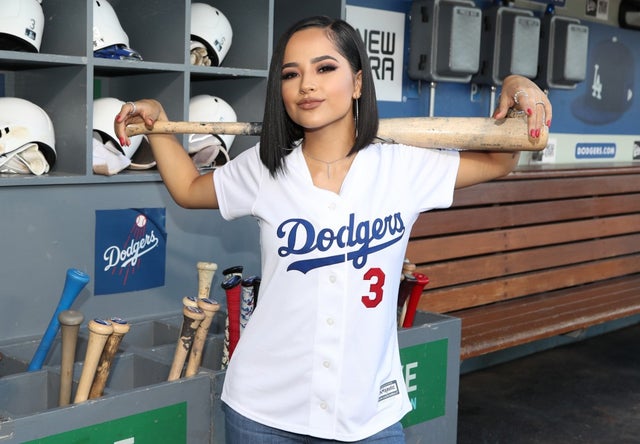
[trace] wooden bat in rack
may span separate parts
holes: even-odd
[[[498,120],[487,117],[407,117],[405,118],[386,118],[379,121],[378,137],[386,142],[393,142],[427,148],[443,148],[482,151],[540,151],[546,147],[548,139],[548,129],[543,127],[539,138],[529,138],[526,118],[514,117]],[[263,125],[259,122],[198,122],[158,121],[151,130],[143,124],[132,124],[127,126],[126,131],[128,136],[144,134],[218,134],[259,136]]]
[[[183,320],[180,335],[177,342],[173,360],[167,381],[172,381],[180,379],[186,359],[191,349],[196,331],[201,321],[205,318],[205,314],[200,308],[189,305],[183,305]]]
[[[58,317],[61,327],[61,355],[60,378],[59,406],[65,406],[71,403],[71,395],[73,376],[73,368],[75,360],[76,351],[79,328],[84,319],[84,315],[80,312],[75,310],[64,310],[59,313]]]
[[[88,397],[90,399],[95,399],[102,396],[109,376],[112,363],[124,336],[130,329],[130,325],[127,321],[117,317],[109,318],[113,328],[113,333],[108,337],[101,355],[98,364]]]
[[[196,331],[190,353],[189,358],[185,372],[185,377],[193,376],[197,373],[201,365],[203,352],[206,340],[214,315],[221,308],[218,302],[208,298],[198,298],[198,307],[204,312],[205,317],[200,323]]]
[[[90,389],[93,382],[102,352],[109,337],[113,332],[113,326],[111,322],[103,319],[93,319],[88,323],[89,337],[85,358],[80,378],[73,403],[79,403],[87,400],[89,395]]]
[[[218,267],[216,263],[212,262],[199,261],[196,265],[198,276],[198,298],[209,298],[210,296],[211,284],[216,271]]]

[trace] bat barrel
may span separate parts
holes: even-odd
[[[380,119],[378,135],[383,141],[389,141],[426,148],[436,148],[484,151],[540,151],[546,147],[548,140],[548,128],[543,127],[539,138],[533,138],[529,136],[527,122],[525,118],[514,117],[497,120],[492,118],[472,117],[414,117],[410,118],[396,118]]]

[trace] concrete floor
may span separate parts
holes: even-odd
[[[623,444],[640,443],[640,324],[568,345],[542,352],[489,368],[475,371],[461,376],[460,384],[458,422],[458,444]]]

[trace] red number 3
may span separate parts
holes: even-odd
[[[368,308],[375,308],[383,300],[383,288],[385,281],[385,276],[383,272],[380,268],[371,268],[364,275],[364,279],[371,281],[370,288],[369,286],[370,295],[366,295],[361,298],[363,304]]]

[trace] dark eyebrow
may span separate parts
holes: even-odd
[[[322,55],[324,56],[319,56],[311,59],[312,64],[318,63],[323,61],[326,60],[334,60],[332,61],[338,62],[338,61],[335,57],[328,55]],[[290,62],[292,63],[283,64],[282,68],[284,69],[285,68],[298,66],[298,63],[294,62]]]

